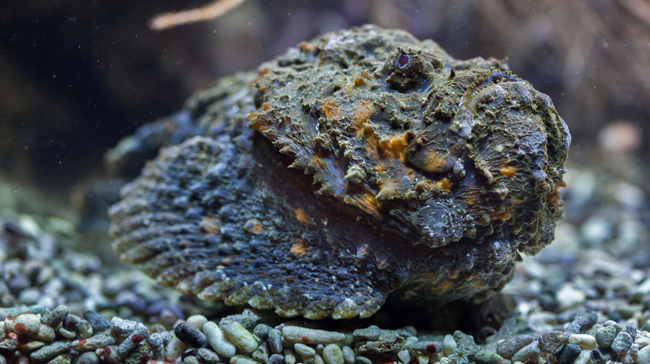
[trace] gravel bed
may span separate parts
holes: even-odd
[[[650,270],[648,238],[650,212],[643,190],[633,185],[596,175],[586,170],[573,170],[567,176],[565,219],[557,227],[556,241],[535,257],[525,257],[514,278],[504,289],[504,294],[514,298],[516,309],[509,313],[498,330],[484,330],[474,337],[458,330],[437,330],[424,321],[421,327],[381,327],[356,321],[352,324],[285,319],[263,312],[247,309],[238,311],[218,303],[201,302],[156,285],[152,280],[129,267],[105,267],[97,256],[80,252],[80,238],[69,220],[17,213],[0,208],[0,363],[144,363],[333,364],[391,363],[414,364],[503,364],[512,363],[565,364],[650,363]]]

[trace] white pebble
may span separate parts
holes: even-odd
[[[410,361],[410,355],[408,350],[400,350],[397,355],[400,361],[404,364],[408,364]]]
[[[328,344],[323,350],[323,358],[326,364],[344,364],[344,360],[341,348],[335,344]]]
[[[305,357],[311,357],[315,355],[316,351],[312,348],[306,345],[300,343],[296,343],[295,345],[294,343],[294,350],[300,355],[304,358]]]
[[[236,347],[229,341],[225,338],[222,331],[215,322],[206,322],[203,326],[203,333],[205,334],[208,341],[215,351],[220,355],[229,358],[235,356],[236,351]]]
[[[574,334],[569,337],[569,344],[574,344],[579,345],[581,349],[586,350],[594,350],[597,346],[597,342],[594,336],[583,334]]]
[[[249,353],[254,352],[258,347],[258,343],[254,336],[245,328],[237,321],[233,321],[223,326],[222,329],[224,336],[230,340],[234,345]]]
[[[39,317],[33,314],[24,314],[19,316],[14,320],[14,324],[13,328],[15,333],[20,334],[34,335],[39,331],[41,322]]]
[[[637,360],[636,358],[636,363],[639,364],[650,364],[650,345],[649,345],[640,350],[639,349]]]
[[[445,335],[443,342],[443,351],[446,356],[449,356],[453,354],[455,349],[457,349],[457,344],[454,339],[453,335],[447,334],[449,335]]]
[[[173,360],[178,358],[187,350],[188,346],[177,338],[173,337],[169,342],[166,348],[165,353],[166,359]]]
[[[580,354],[576,359],[573,364],[587,364],[587,363],[590,359],[591,354],[591,350],[583,350]]]
[[[203,330],[203,325],[208,321],[206,317],[202,315],[191,315],[186,321],[187,323],[192,326],[199,330]]]
[[[229,363],[232,364],[259,364],[259,363],[247,357],[239,355],[238,355],[231,357]]]

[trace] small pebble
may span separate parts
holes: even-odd
[[[62,327],[67,330],[72,332],[76,332],[78,325],[78,320],[72,315],[68,315],[64,320],[62,324]]]
[[[541,352],[539,345],[537,341],[534,341],[522,348],[514,354],[511,358],[512,362],[518,361],[525,362],[530,359],[534,359],[534,358],[538,357]]]
[[[93,334],[93,329],[90,323],[86,320],[80,320],[77,326],[77,330],[82,338],[90,338]]]
[[[153,333],[148,337],[147,341],[149,344],[152,350],[152,352],[154,359],[160,359],[163,357],[164,349],[164,343],[162,335],[159,333]]]
[[[345,339],[345,335],[341,333],[322,330],[311,329],[294,326],[286,326],[282,328],[283,338],[291,343],[316,344],[328,344],[341,342]]]
[[[222,361],[217,354],[205,348],[201,348],[197,350],[196,357],[201,364],[216,364]]]
[[[229,323],[222,326],[221,328],[225,337],[236,346],[249,353],[253,352],[257,349],[258,345],[257,341],[249,331],[245,328],[237,321],[233,321]]]
[[[268,354],[268,347],[267,343],[263,342],[258,347],[252,354],[251,357],[256,361],[260,363],[265,363],[268,359],[269,355]]]
[[[85,352],[83,353],[75,359],[74,363],[77,364],[97,364],[99,363],[99,359],[95,352],[91,351],[89,352]]]
[[[252,359],[249,358],[241,355],[236,355],[231,358],[230,359],[229,363],[232,364],[258,364],[257,362]]]
[[[379,327],[375,325],[372,325],[367,328],[354,330],[353,335],[354,339],[357,340],[361,339],[370,340],[375,341],[373,340],[378,340],[381,334],[381,331]]]
[[[69,350],[72,345],[68,342],[60,341],[62,342],[55,342],[49,345],[45,346],[30,354],[31,361],[43,361],[48,360],[65,352]]]
[[[402,364],[408,364],[410,361],[410,354],[408,350],[400,350],[397,355]]]
[[[610,348],[617,334],[616,328],[613,326],[603,326],[596,331],[595,336],[598,346],[602,348]]]
[[[284,364],[285,362],[285,357],[279,354],[274,354],[270,356],[267,363],[270,364]]]
[[[579,355],[574,362],[574,364],[587,364],[587,363],[590,359],[591,355],[591,351],[589,350],[583,350]]]
[[[443,350],[445,355],[447,356],[451,356],[457,348],[457,344],[453,336],[451,335],[445,335],[444,339],[443,340]]]
[[[372,362],[370,359],[363,356],[357,356],[354,361],[354,364],[372,364]]]
[[[225,338],[222,331],[216,323],[210,321],[205,323],[203,327],[203,331],[209,343],[212,347],[218,354],[227,358],[233,357],[236,352],[236,347],[229,341]]]
[[[183,342],[177,338],[172,338],[169,342],[166,347],[164,356],[169,360],[173,360],[178,358],[187,350],[188,346]]]
[[[44,324],[40,324],[38,334],[37,332],[36,338],[37,340],[46,341],[51,341],[55,339],[55,332],[53,328],[49,326]]]
[[[582,350],[578,345],[574,344],[567,344],[561,352],[557,362],[560,364],[573,364],[577,357],[581,354]]]
[[[254,335],[263,340],[267,340],[269,334],[272,329],[270,326],[263,324],[259,324],[255,327],[254,331]]]
[[[611,349],[620,355],[622,353],[629,351],[633,343],[633,339],[627,332],[621,331],[616,337],[611,345]]]
[[[61,354],[56,357],[48,362],[48,364],[69,364],[71,363],[71,359],[69,355],[65,354]]]
[[[206,317],[202,315],[193,315],[189,317],[188,317],[186,321],[187,323],[188,324],[192,326],[198,330],[202,330],[203,329],[203,325],[208,321]]]
[[[98,313],[92,310],[85,310],[83,314],[84,319],[88,321],[95,332],[104,331],[110,327],[110,323],[105,317]]]
[[[477,364],[504,364],[508,362],[505,359],[497,354],[486,350],[479,350],[474,356],[474,362]]]
[[[294,349],[296,353],[304,357],[310,357],[315,355],[316,351],[312,348],[306,345],[300,343],[296,343],[295,345],[294,343]]]
[[[23,314],[15,318],[14,322],[13,331],[17,334],[26,334],[31,336],[36,334],[39,331],[41,323],[39,317],[33,314]]]
[[[564,347],[570,338],[563,332],[559,331],[547,331],[540,335],[538,339],[540,349],[545,352],[553,354],[559,353]]]
[[[343,346],[342,348],[342,352],[345,364],[353,364],[355,360],[355,354],[353,350],[348,346]]]
[[[509,359],[517,352],[534,341],[534,336],[530,335],[518,335],[510,338],[498,344],[497,349],[497,354],[504,358]],[[448,352],[445,348],[445,354]],[[446,336],[445,339],[446,342]]]
[[[285,349],[284,351],[284,355],[285,363],[288,364],[295,364],[296,362],[296,358],[292,350],[288,349]]]
[[[57,333],[61,336],[68,339],[73,339],[76,337],[76,333],[72,331],[67,330],[62,327],[60,327],[57,329]]]
[[[269,347],[271,351],[272,352],[278,354],[282,352],[282,344],[283,338],[281,330],[273,329],[269,331],[267,342],[268,340]]]
[[[174,330],[176,337],[186,344],[187,344],[191,347],[197,348],[201,348],[207,346],[208,342],[206,337],[200,330],[193,326],[184,322],[177,325]]]
[[[130,334],[122,343],[120,343],[117,349],[119,357],[121,358],[125,357],[128,353],[141,343],[142,341],[147,339],[149,335],[149,331],[147,327],[142,324],[138,324],[134,330]]]
[[[568,344],[575,344],[579,346],[584,350],[592,350],[596,348],[597,344],[596,340],[593,336],[586,334],[574,334],[569,337]]]
[[[650,346],[647,346],[638,351],[638,355],[636,361],[637,364],[650,364]]]
[[[344,360],[342,350],[338,345],[334,344],[328,344],[323,350],[322,356],[326,364],[344,364]]]
[[[45,324],[51,327],[55,328],[62,323],[64,319],[68,316],[69,310],[67,306],[63,305],[60,305],[48,312],[47,312],[42,316],[41,321]]]

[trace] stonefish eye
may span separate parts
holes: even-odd
[[[411,63],[411,58],[408,54],[402,53],[397,58],[396,63],[397,67],[401,69],[405,69],[409,67]]]

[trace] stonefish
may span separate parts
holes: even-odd
[[[480,301],[499,291],[510,279],[521,253],[534,254],[552,241],[557,220],[563,212],[560,189],[571,135],[549,98],[510,72],[505,63],[492,59],[455,60],[431,40],[419,41],[406,32],[365,26],[327,34],[303,43],[255,70],[219,80],[214,87],[191,98],[181,114],[196,131],[178,141],[166,140],[160,154],[144,168],[140,176],[121,190],[122,200],[110,209],[115,247],[122,260],[141,265],[142,270],[162,284],[207,300],[224,300],[226,304],[274,310],[281,316],[303,316],[310,319],[368,317],[378,310],[388,297],[415,304],[473,298]],[[175,118],[165,121],[170,136],[176,129]]]

